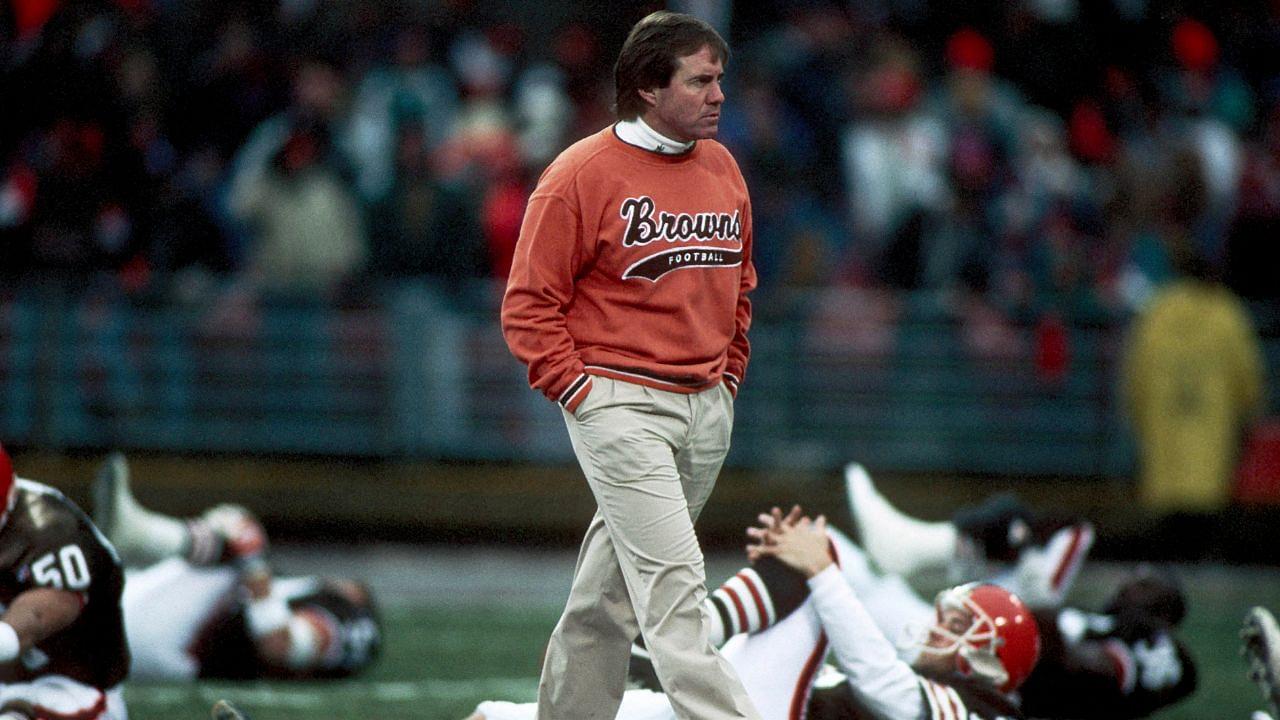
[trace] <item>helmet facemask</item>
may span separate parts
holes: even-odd
[[[955,671],[983,679],[1000,692],[1010,692],[1023,681],[1032,669],[1039,654],[1039,638],[1033,617],[1017,597],[998,587],[974,583],[951,588],[939,594],[936,601],[937,622],[929,631],[920,649],[922,654],[953,657]]]
[[[1008,674],[1002,665],[996,651],[1002,641],[997,632],[995,623],[987,613],[969,598],[964,585],[941,592],[936,602],[937,622],[929,631],[928,638],[941,638],[944,643],[926,643],[921,648],[922,653],[941,655],[955,654],[957,670],[966,675],[975,675],[987,680],[995,687],[1001,687],[1008,679]],[[962,629],[957,625],[957,621],[965,625]]]

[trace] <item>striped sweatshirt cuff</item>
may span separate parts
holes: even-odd
[[[590,392],[592,385],[591,377],[585,373],[581,373],[566,388],[556,400],[568,412],[573,413]]]
[[[739,377],[727,372],[722,373],[722,378],[724,382],[728,387],[732,395],[736,398],[740,381]]]

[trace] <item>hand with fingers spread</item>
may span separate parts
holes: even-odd
[[[753,562],[765,557],[775,557],[782,562],[809,577],[813,577],[834,563],[830,555],[825,516],[820,516],[815,520],[803,515],[799,506],[795,506],[784,518],[777,507],[769,514],[762,514],[759,518],[761,526],[748,529],[748,534],[755,542],[747,547],[748,558]]]

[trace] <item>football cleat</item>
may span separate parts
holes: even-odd
[[[884,572],[906,577],[925,570],[949,568],[957,556],[959,539],[957,529],[951,522],[930,522],[918,520],[899,511],[877,491],[864,467],[857,463],[849,463],[844,470],[847,502],[862,546],[871,560]]]
[[[210,716],[212,720],[251,720],[248,715],[231,704],[226,699],[220,699],[212,706]]]
[[[1241,630],[1242,652],[1249,666],[1248,675],[1259,687],[1270,706],[1272,717],[1280,717],[1280,627],[1271,612],[1261,606],[1255,606],[1248,611]]]

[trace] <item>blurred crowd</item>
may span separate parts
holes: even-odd
[[[550,3],[557,21],[540,28],[514,20],[510,3],[455,0],[348,3],[325,0],[10,0],[5,11],[0,63],[0,274],[60,276],[75,285],[106,278],[141,298],[213,300],[232,306],[266,296],[356,304],[404,278],[432,277],[448,285],[505,277],[530,187],[558,150],[612,121],[612,61],[628,27],[656,3],[616,3],[577,18],[574,3]],[[1131,314],[1173,271],[1172,257],[1189,251],[1205,259],[1239,294],[1262,301],[1280,295],[1273,238],[1280,237],[1280,3],[1153,0],[1029,0],[965,3],[963,12],[940,0],[750,3],[715,1],[668,4],[712,16],[733,48],[720,138],[737,156],[752,191],[762,287],[862,291],[885,297],[910,289],[950,307],[1005,318],[1092,322]]]

